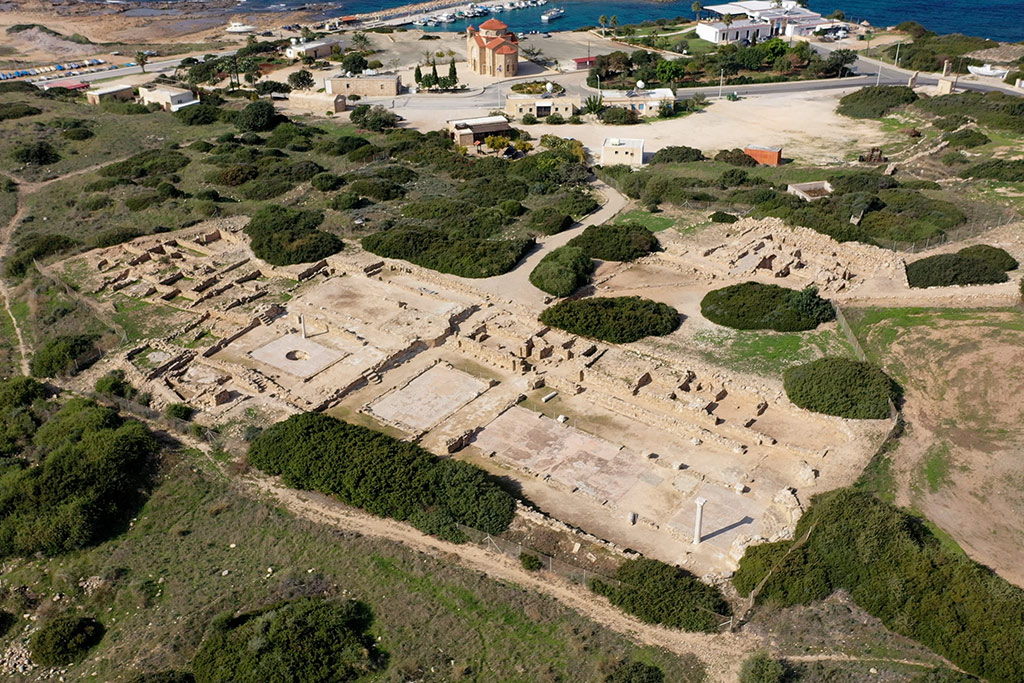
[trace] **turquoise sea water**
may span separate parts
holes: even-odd
[[[810,0],[810,8],[827,15],[836,9],[843,9],[848,19],[865,20],[882,27],[913,19],[939,33],[960,33],[1011,42],[1024,41],[1023,0],[872,0]],[[647,0],[551,0],[547,7],[516,10],[495,15],[516,31],[568,30],[595,24],[600,15],[617,16],[620,24],[637,23],[646,20],[692,15],[690,8],[692,1],[658,2]],[[324,15],[333,17],[376,10],[406,4],[404,0],[340,0]],[[297,0],[248,0],[239,7],[248,10],[278,10],[303,4]],[[566,15],[548,24],[540,22],[540,13],[555,6],[566,8]],[[436,30],[460,31],[465,29],[466,22],[457,22],[440,27]],[[477,0],[480,5],[492,4],[485,0]],[[706,0],[704,4],[714,4],[715,0]]]

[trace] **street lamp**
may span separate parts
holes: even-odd
[[[722,94],[724,83],[724,68],[721,69],[720,80],[720,86],[718,98],[719,100],[722,98]]]

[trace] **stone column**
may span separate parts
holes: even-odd
[[[702,536],[702,523],[703,507],[707,501],[705,498],[699,497],[695,500],[696,508],[696,514],[694,528],[693,544],[698,546],[701,542]]]

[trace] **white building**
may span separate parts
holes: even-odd
[[[638,167],[644,163],[644,139],[606,138],[603,143],[601,153],[601,166],[607,166],[621,164]]]
[[[302,42],[296,42],[288,46],[285,51],[285,56],[290,59],[301,59],[305,57],[310,57],[314,59],[322,59],[331,55],[334,47],[338,45],[340,50],[340,42],[333,40],[318,40],[320,41]]]
[[[716,44],[744,41],[756,43],[778,36],[792,37],[808,35],[819,29],[833,26],[840,22],[824,18],[819,14],[799,5],[795,0],[783,0],[777,4],[771,0],[740,0],[724,4],[704,7],[718,18],[699,22],[697,29],[698,37]],[[721,20],[726,14],[734,18],[730,26]]]
[[[141,103],[145,105],[156,104],[166,111],[176,112],[186,107],[198,104],[198,100],[191,90],[168,86],[140,86],[138,90]]]
[[[662,103],[675,103],[675,92],[670,88],[655,88],[651,89],[617,90],[600,90],[603,105],[611,107],[619,107],[634,110],[642,117],[653,117],[658,115]]]

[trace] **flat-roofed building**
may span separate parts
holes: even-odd
[[[567,118],[576,114],[582,109],[581,97],[577,96],[559,96],[547,97],[535,95],[513,94],[506,97],[505,113],[510,116],[520,118],[528,113],[540,119],[555,113]]]
[[[288,94],[287,101],[289,109],[295,109],[321,115],[329,113],[338,113],[346,111],[346,96],[338,94],[332,94],[324,92],[293,91]]]
[[[402,86],[400,75],[396,74],[384,74],[382,75],[366,75],[347,77],[330,77],[325,79],[324,84],[325,92],[332,94],[339,94],[348,97],[355,95],[362,97],[393,97],[401,94]]]
[[[639,167],[644,163],[644,139],[616,138],[606,138],[603,143],[601,151],[601,166],[608,166],[622,164]]]
[[[820,14],[800,5],[796,0],[783,0],[777,3],[771,0],[737,0],[729,3],[709,6],[703,8],[717,18],[699,22],[696,30],[698,37],[716,44],[739,42],[757,43],[778,36],[801,36],[808,35],[819,29],[843,23],[824,18]],[[728,25],[722,20],[726,15],[733,19]]]
[[[760,164],[772,166],[779,166],[782,162],[782,147],[775,146],[750,145],[744,148],[744,153],[752,158]]]
[[[335,40],[317,40],[319,41],[301,42],[297,42],[290,45],[285,49],[285,56],[290,59],[301,59],[308,57],[315,59],[322,59],[330,56],[335,46],[340,47],[340,43]]]
[[[87,91],[86,98],[89,104],[97,105],[106,100],[130,100],[134,98],[134,86],[123,84],[115,84]]]
[[[507,119],[503,116],[490,116],[470,119],[452,120],[447,122],[449,137],[459,145],[469,147],[483,143],[486,138],[491,136],[509,134],[512,129]]]
[[[642,117],[653,117],[658,115],[662,104],[675,104],[675,92],[670,88],[654,88],[655,89],[613,90],[602,90],[600,94],[604,105],[611,107],[619,107],[634,110]]]
[[[138,86],[140,102],[145,105],[156,104],[166,111],[176,112],[186,107],[199,104],[199,100],[191,90],[169,86],[158,85]]]

